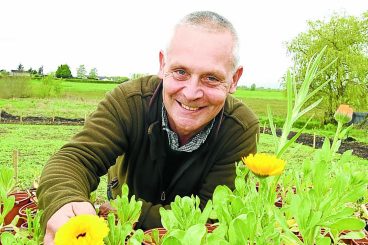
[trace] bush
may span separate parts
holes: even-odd
[[[49,75],[42,78],[41,83],[42,84],[40,89],[39,92],[39,96],[43,98],[48,97],[56,96],[60,95],[61,91],[61,80],[57,79],[53,79],[55,78],[51,75]]]
[[[256,85],[257,84],[253,83],[250,88],[251,91],[255,91],[256,89]]]
[[[32,89],[31,88],[31,78],[26,76],[6,76],[0,78],[0,98],[21,98],[30,97]]]

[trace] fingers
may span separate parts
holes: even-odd
[[[44,245],[54,245],[54,236],[52,232],[49,232],[51,231],[47,229],[44,237]]]
[[[96,215],[96,212],[93,206],[88,202],[73,202],[66,204],[53,214],[47,223],[46,232],[44,238],[44,244],[47,245],[54,245],[54,238],[57,231],[60,227],[64,224],[72,217],[83,214],[92,214]]]
[[[74,216],[82,214],[92,214],[96,215],[96,212],[94,208],[91,204],[92,203],[86,202],[73,202],[69,204],[72,204],[72,212],[74,213],[73,217]]]

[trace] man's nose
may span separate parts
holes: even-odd
[[[196,76],[191,76],[191,78],[186,81],[186,85],[183,91],[183,93],[187,100],[190,101],[196,100],[203,97],[204,93],[200,83],[200,78]]]

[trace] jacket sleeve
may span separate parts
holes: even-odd
[[[217,145],[213,152],[216,153],[216,159],[213,166],[199,188],[198,195],[201,200],[201,208],[204,208],[208,200],[212,199],[213,193],[217,185],[225,185],[232,189],[236,188],[234,183],[236,175],[235,168],[235,163],[240,161],[242,157],[247,156],[252,153],[256,153],[257,149],[257,142],[259,138],[259,124],[258,120],[253,120],[246,129],[242,129],[238,128],[237,131],[233,126],[231,130],[227,131],[218,141],[222,143]]]
[[[37,191],[39,202],[39,208],[44,210],[40,225],[45,229],[48,220],[54,213],[64,205],[70,202],[89,201],[89,193],[97,188],[99,181],[99,177],[105,174],[110,166],[114,163],[117,157],[123,153],[123,149],[127,149],[128,141],[127,137],[131,122],[129,109],[126,102],[123,89],[119,86],[111,92],[107,94],[104,100],[100,102],[95,112],[87,120],[81,132],[77,134],[52,157],[45,166],[41,175],[40,185]]]

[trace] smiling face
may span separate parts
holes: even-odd
[[[215,31],[201,27],[188,25],[181,25],[177,27],[166,53],[160,52],[160,71],[159,75],[163,80],[163,99],[164,105],[167,111],[170,128],[178,134],[180,139],[180,144],[185,144],[193,136],[204,128],[221,110],[229,93],[235,92],[236,85],[242,73],[242,67],[239,67],[234,73],[233,64],[233,37],[227,30]]]

